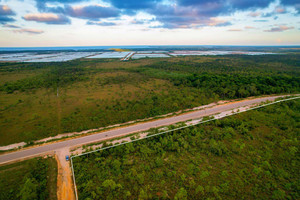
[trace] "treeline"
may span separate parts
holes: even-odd
[[[56,186],[56,171],[52,172],[58,168],[50,163],[48,159],[31,159],[33,160],[26,161],[19,164],[20,166],[13,167],[7,166],[3,166],[0,170],[0,178],[1,176],[0,185],[0,200],[14,199],[29,200],[38,199],[42,200],[51,199],[55,199],[56,196],[55,191],[50,191],[50,187]],[[13,173],[16,168],[17,172]],[[55,181],[49,181],[50,179]],[[54,180],[53,177],[48,176],[54,176]],[[49,171],[52,171],[50,174]]]
[[[190,87],[202,88],[205,89],[205,92],[212,92],[218,94],[222,98],[241,98],[260,95],[282,93],[294,93],[300,91],[300,77],[294,77],[285,75],[279,76],[245,76],[237,74],[236,75],[222,74],[212,74],[204,73],[199,75],[196,74],[188,76],[184,78],[172,79],[174,85],[178,86],[182,85]]]
[[[50,67],[47,72],[46,72],[42,74],[27,78],[15,81],[6,82],[6,83],[0,86],[0,91],[4,91],[8,93],[13,93],[14,91],[18,91],[22,92],[34,89],[43,88],[52,88],[56,89],[56,87],[60,86],[60,87],[79,81],[87,80],[86,71],[84,68],[76,65],[65,64],[63,63],[59,63],[55,65]],[[44,64],[39,64],[42,65]]]
[[[261,75],[267,75],[284,74],[298,76],[300,75],[299,68],[300,66],[299,55],[284,55],[273,55],[251,56],[234,55],[224,56],[211,56],[197,57],[189,57],[183,58],[177,62],[173,62],[169,60],[165,61],[159,61],[155,63],[147,65],[144,67],[156,69],[161,69],[169,71],[174,71],[188,73],[197,73],[197,74],[206,72],[209,73],[214,73],[239,74],[256,76]]]
[[[8,72],[12,73],[27,72],[35,73],[38,72],[38,74],[31,77],[26,78],[15,81],[6,82],[0,86],[0,91],[3,91],[9,94],[18,91],[22,92],[29,91],[36,89],[45,88],[47,89],[52,88],[62,87],[70,85],[76,82],[90,80],[90,76],[100,72],[123,71],[123,68],[114,69],[98,68],[94,68],[95,61],[71,61],[69,62],[63,62],[41,63],[32,63],[28,64],[24,63],[12,63],[14,64],[6,63],[0,63],[0,72]],[[108,78],[104,80],[99,80],[99,83],[103,84],[110,84],[119,81],[118,77],[114,77],[116,79]],[[104,60],[96,64],[110,62],[104,59]],[[119,80],[122,81],[123,79]]]
[[[172,62],[168,61],[162,61],[148,65],[142,68],[132,69],[130,70],[144,74],[150,77],[164,79],[171,81],[176,86],[183,86],[201,88],[207,93],[213,93],[224,99],[247,97],[256,95],[282,93],[296,93],[300,91],[300,63],[297,55],[280,55],[274,56],[269,55],[267,56],[232,56],[217,58],[210,61],[200,62],[195,58],[191,58],[185,61]]]
[[[208,199],[299,199],[299,153],[297,153],[299,132],[298,120],[300,116],[300,101],[296,100],[270,106],[209,123],[192,127],[144,140],[120,146],[106,150],[74,158],[74,166],[79,199]]]

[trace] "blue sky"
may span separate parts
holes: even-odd
[[[295,0],[0,0],[0,47],[61,46],[89,46],[112,45],[300,45],[300,0]]]

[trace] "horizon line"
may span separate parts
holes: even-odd
[[[59,48],[78,47],[170,47],[174,46],[181,47],[204,47],[208,46],[206,47],[300,47],[300,44],[284,45],[245,45],[241,44],[237,45],[217,45],[219,44],[211,45],[182,45],[178,44],[170,45],[146,45],[148,44],[142,45],[133,45],[127,44],[129,45],[91,45],[93,46],[85,45],[78,45],[54,46],[27,46],[9,47],[0,47],[0,49],[5,49],[24,48]]]

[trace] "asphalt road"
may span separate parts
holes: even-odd
[[[116,129],[94,134],[82,137],[54,143],[41,146],[18,151],[2,155],[0,155],[0,164],[24,159],[41,155],[47,153],[53,152],[62,148],[79,146],[104,140],[125,135],[136,132],[148,130],[148,129],[163,126],[174,124],[178,122],[181,122],[206,116],[211,115],[233,109],[254,104],[263,102],[268,100],[272,101],[281,96],[275,96],[273,97],[266,97],[247,100],[235,102],[204,109],[205,110],[196,111],[176,116],[138,124]]]

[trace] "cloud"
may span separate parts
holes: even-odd
[[[300,4],[299,0],[280,0],[281,4],[281,5],[294,7],[299,15],[300,13]]]
[[[231,12],[231,8],[229,8],[224,0],[210,0],[212,1],[206,0],[199,1],[193,0],[177,0],[179,8],[189,10],[194,10],[194,12],[196,11],[198,16],[216,17],[217,16],[221,14],[227,14]]]
[[[241,29],[229,29],[226,31],[235,32],[239,32],[244,30]]]
[[[255,29],[255,27],[251,26],[245,26],[245,29]]]
[[[40,34],[44,33],[44,31],[36,29],[20,29],[18,30],[13,30],[14,33],[20,33],[35,34]]]
[[[282,32],[287,30],[294,29],[294,27],[290,27],[283,25],[279,25],[279,26],[271,28],[272,29],[266,30],[264,31],[266,32]]]
[[[280,6],[277,6],[274,11],[274,12],[279,14],[283,14],[287,12],[285,8]]]
[[[68,6],[66,9],[66,14],[71,16],[73,17],[87,19],[97,19],[104,18],[117,17],[120,15],[120,11],[117,9],[113,7],[105,7],[98,5],[92,5],[88,6],[73,6],[75,7]]]
[[[245,1],[241,0],[170,0],[172,1],[158,0],[103,0],[109,3],[116,8],[121,9],[122,13],[128,14],[128,10],[131,12],[137,13],[138,11],[142,11],[155,16],[155,20],[163,24],[155,27],[170,28],[180,28],[201,27],[206,25],[210,19],[220,16],[232,14],[237,11],[251,10],[259,8],[264,8],[268,7],[270,3],[275,0],[249,0]],[[229,22],[225,22],[223,26],[232,24]]]
[[[42,23],[51,24],[70,24],[70,21],[66,16],[54,14],[52,13],[30,13],[32,14],[27,14],[22,18],[25,19],[27,21],[34,21]]]
[[[85,24],[89,25],[93,25],[104,26],[113,26],[118,25],[116,23],[112,22],[108,22],[94,21],[89,21]]]
[[[10,17],[2,16],[0,14],[0,24],[4,24],[8,22],[13,22],[16,20]]]
[[[191,18],[186,17],[186,18],[177,17],[174,17],[170,18],[159,18],[158,20],[164,23],[162,24],[164,25],[152,27],[153,28],[158,28],[175,29],[179,28],[181,29],[194,28],[196,29],[201,28],[205,26],[216,27],[227,26],[232,25],[231,22],[217,18],[205,18],[201,19],[199,18],[195,18],[189,17]]]
[[[255,17],[263,15],[255,10],[259,9],[266,8],[276,0],[102,0],[106,3],[110,3],[110,7],[107,7],[99,5],[85,5],[75,6],[70,4],[87,1],[89,0],[36,0],[38,9],[44,12],[55,13],[67,16],[89,20],[86,24],[93,25],[99,25],[97,20],[105,18],[111,18],[118,17],[122,15],[134,15],[141,11],[154,16],[155,21],[160,23],[162,25],[155,26],[155,28],[165,28],[169,29],[184,28],[201,28],[205,26],[226,26],[231,25],[231,21],[217,21],[216,18],[223,16],[228,16],[238,11],[251,11],[249,15]],[[140,20],[133,24],[144,24]],[[279,13],[282,10],[278,9]]]
[[[15,13],[10,9],[12,8],[10,8],[6,5],[0,5],[0,15],[3,15],[1,16],[6,15],[15,15]]]
[[[42,12],[55,12],[60,13],[64,11],[64,8],[58,6],[56,7],[49,7],[48,8],[47,3],[52,3],[70,4],[82,2],[86,1],[88,0],[34,0],[36,1],[36,5],[39,11]]]
[[[10,28],[22,28],[19,26],[10,24],[6,24],[4,25],[3,26],[3,27]]]
[[[214,18],[215,14],[207,13],[204,14],[196,8],[186,7],[179,7],[175,5],[157,5],[155,9],[148,10],[149,13],[155,16],[155,20],[163,24],[160,26],[156,26],[156,28],[165,28],[169,29],[184,28],[200,28],[204,26],[227,26],[232,24],[229,21],[225,20],[220,20],[219,18],[215,17]]]
[[[287,12],[285,8],[281,6],[277,6],[272,12],[267,12],[269,13],[262,14],[262,17],[273,17],[273,15],[275,20],[279,17],[275,15],[282,14],[288,13]]]
[[[270,12],[268,13],[262,14],[262,18],[263,16],[265,18],[274,16],[276,14],[274,12]]]
[[[70,20],[65,16],[69,16],[71,17],[92,20],[97,20],[103,18],[118,17],[121,13],[119,9],[112,7],[107,7],[96,4],[97,5],[75,6],[67,5],[69,4],[86,1],[84,0],[73,0],[75,1],[67,0],[66,1],[60,0],[56,0],[52,1],[48,0],[44,1],[40,0],[36,0],[38,10],[45,12],[48,14],[52,13],[56,13],[56,17],[57,16],[60,16],[61,21],[58,21],[57,24],[61,23],[62,24],[66,24],[70,23]],[[49,6],[47,3],[54,3],[52,2],[65,3],[64,7],[58,6],[56,5],[58,4],[50,4],[53,6]],[[39,21],[41,20],[37,20],[35,21]],[[54,24],[54,20],[52,24]]]
[[[210,18],[208,22],[205,24],[208,26],[217,26],[215,27],[227,26],[232,25],[232,23],[226,20],[225,20],[218,18]]]
[[[113,6],[119,9],[124,13],[124,10],[130,10],[134,12],[142,11],[155,16],[156,21],[160,22],[162,24],[154,27],[159,28],[166,28],[170,29],[183,28],[200,28],[204,26],[213,26],[214,23],[213,18],[220,16],[228,15],[232,14],[237,11],[253,10],[255,9],[268,7],[273,0],[249,0],[245,1],[237,0],[177,0],[167,1],[172,3],[167,3],[163,0],[117,0],[104,0],[108,2]],[[222,23],[216,23],[215,26],[226,26],[231,25],[231,22],[227,21]]]
[[[133,20],[132,19],[131,24],[135,24],[139,25],[144,24],[150,21],[146,20]]]
[[[257,17],[261,15],[261,12],[252,12],[248,14],[248,16],[255,17]]]
[[[16,20],[10,16],[14,16],[16,15],[14,11],[10,10],[12,9],[10,8],[6,5],[0,5],[0,24],[6,24],[8,22],[13,22]]]
[[[46,13],[52,13],[65,14],[65,8],[67,5],[72,4],[88,1],[89,0],[35,0],[36,2],[36,6],[38,10],[38,11]],[[64,6],[65,7],[60,6],[57,5],[57,3],[63,4]],[[50,5],[52,6],[49,6]]]
[[[152,22],[155,22],[155,19],[153,18],[151,19],[134,19],[129,22],[132,24],[140,25],[144,24],[148,24]]]
[[[38,10],[39,11],[45,13],[54,13],[61,14],[65,14],[65,8],[60,6],[56,6],[52,7],[52,6],[50,7],[45,4],[41,5],[39,5],[37,6]]]

